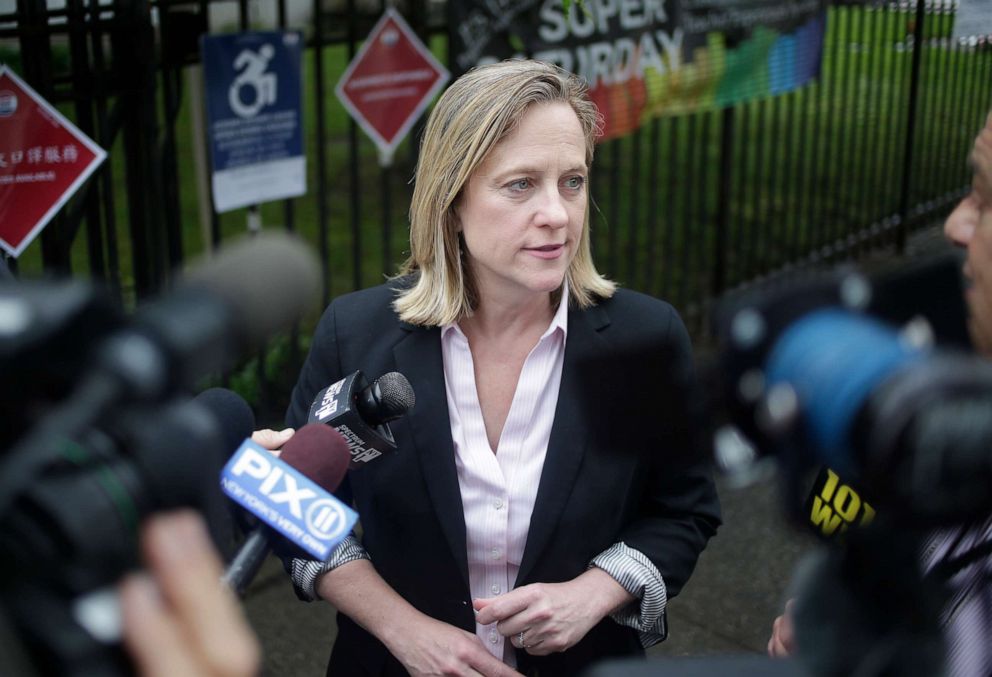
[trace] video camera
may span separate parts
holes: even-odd
[[[719,346],[716,373],[720,398],[714,410],[738,435],[717,434],[715,454],[718,463],[729,467],[773,458],[779,465],[789,498],[795,498],[804,472],[825,465],[860,487],[891,515],[898,515],[928,528],[992,513],[992,493],[985,490],[992,479],[992,408],[992,365],[971,353],[958,254],[945,253],[870,276],[853,267],[798,277],[727,300],[717,311]]]
[[[0,283],[0,378],[5,384],[3,399],[17,417],[4,433],[0,465],[0,645],[15,674],[108,676],[132,673],[119,643],[120,631],[114,586],[126,572],[140,568],[138,537],[141,520],[153,512],[183,506],[197,508],[209,518],[226,511],[218,485],[220,468],[255,425],[251,412],[232,411],[230,399],[211,397],[211,390],[192,400],[189,393],[201,380],[229,368],[238,356],[299,319],[309,308],[319,286],[319,267],[308,249],[288,237],[262,236],[225,248],[216,258],[190,270],[170,293],[125,316],[95,286],[76,281]]]
[[[944,673],[944,644],[938,620],[946,595],[939,581],[924,578],[920,558],[923,540],[936,529],[992,514],[992,365],[971,353],[961,277],[962,258],[955,253],[944,253],[868,274],[852,266],[829,271],[794,272],[726,297],[715,309],[716,351],[700,368],[716,465],[731,479],[765,478],[774,469],[787,515],[803,529],[825,534],[815,520],[826,512],[810,512],[810,478],[819,468],[830,470],[824,494],[832,498],[829,535],[798,567],[794,618],[797,660],[776,660],[755,655],[605,662],[589,670],[588,677],[690,675],[828,677],[930,677]]]
[[[715,439],[717,465],[742,467],[774,458],[788,515],[806,527],[811,526],[830,543],[811,554],[797,572],[798,591],[794,616],[800,663],[814,675],[939,675],[944,665],[943,637],[938,620],[947,595],[943,580],[923,576],[922,545],[939,527],[963,526],[992,513],[992,365],[970,351],[959,254],[945,253],[869,277],[854,267],[798,277],[727,300],[718,311],[722,413],[728,426]],[[821,467],[819,484],[809,493],[809,474]]]

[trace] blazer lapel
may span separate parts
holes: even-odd
[[[592,363],[600,361],[608,346],[597,331],[610,322],[607,314],[598,306],[584,311],[569,309],[568,331],[559,393],[555,416],[521,564],[517,577],[517,585],[527,582],[527,576],[556,528],[574,485],[574,481],[582,462],[588,437],[590,411],[588,407],[589,381],[583,377],[583,371]]]
[[[469,585],[465,523],[450,431],[441,349],[440,332],[438,328],[427,329],[403,324],[410,334],[394,347],[394,356],[398,370],[409,379],[416,397],[416,404],[408,416],[417,454],[420,460],[424,479],[437,516],[464,579],[465,585]]]

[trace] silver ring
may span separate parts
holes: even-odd
[[[525,643],[524,641],[524,637],[525,631],[521,631],[518,635],[517,637],[520,647],[520,648],[525,649],[527,648]]]

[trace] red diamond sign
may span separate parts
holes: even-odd
[[[340,101],[379,148],[382,164],[388,165],[397,146],[437,92],[446,84],[450,76],[446,68],[439,63],[395,9],[389,7],[376,25],[344,73],[335,90]]]
[[[7,67],[0,65],[0,247],[16,257],[24,250],[106,157],[106,153]]]

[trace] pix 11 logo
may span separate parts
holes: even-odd
[[[336,546],[350,533],[358,517],[355,512],[297,470],[251,440],[245,440],[221,472],[221,488],[227,495],[282,535],[317,559],[326,560]]]

